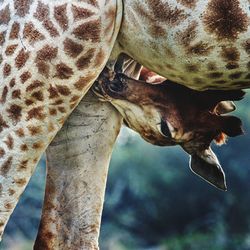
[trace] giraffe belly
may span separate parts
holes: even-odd
[[[123,47],[123,49],[128,51],[128,54],[143,65],[165,77],[195,89],[201,90],[210,89],[227,89],[250,88],[250,12],[248,0],[230,0],[226,1],[210,0],[197,0],[193,1],[175,0],[157,0],[153,1],[149,0],[143,3],[137,0],[128,0],[125,9],[125,14],[122,28],[118,39]],[[133,33],[138,34],[133,40],[129,39]]]

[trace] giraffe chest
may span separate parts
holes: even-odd
[[[250,87],[250,76],[249,72],[250,68],[250,5],[248,0],[195,0],[191,1],[177,0],[148,0],[143,3],[136,1],[127,1],[128,8],[125,5],[125,12],[123,26],[119,37],[121,44],[128,49],[129,54],[141,63],[152,70],[172,80],[200,90],[210,88],[223,89],[246,88]],[[137,36],[131,39],[132,33],[137,33]]]

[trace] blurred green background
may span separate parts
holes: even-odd
[[[250,250],[250,117],[250,92],[244,100],[237,104],[237,114],[244,122],[245,135],[228,141],[227,145],[214,148],[226,173],[229,192],[224,193],[212,187],[193,174],[188,167],[188,156],[179,147],[167,148],[162,148],[150,145],[144,141],[137,135],[127,129],[123,129],[115,148],[110,168],[103,218],[100,243],[101,250],[202,250]],[[31,249],[36,235],[40,217],[45,179],[45,162],[43,158],[9,222],[0,249],[5,250],[25,250]]]

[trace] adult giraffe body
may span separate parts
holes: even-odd
[[[75,108],[102,70],[108,60],[120,26],[122,9],[121,3],[113,0],[108,1],[100,0],[69,1],[29,0],[0,0],[0,78],[1,82],[0,91],[0,130],[1,134],[0,159],[0,236],[2,234],[10,215],[15,207],[20,195],[26,186],[40,157],[61,127],[71,112]]]
[[[185,85],[198,90],[215,89],[230,89],[249,88],[250,84],[250,62],[249,58],[250,52],[250,9],[248,0],[148,0],[144,1],[136,0],[124,0],[124,7],[123,22],[118,37],[119,49],[123,50],[138,62],[149,68],[151,70],[171,80]]]
[[[86,0],[63,1],[35,0],[0,0],[0,74],[1,84],[0,88],[1,104],[0,128],[1,132],[0,158],[0,229],[2,233],[5,225],[29,179],[39,158],[61,127],[68,116],[76,106],[98,76],[108,59],[114,46],[110,60],[111,64],[121,52],[125,52],[142,64],[168,78],[196,89],[218,88],[225,89],[246,88],[250,86],[249,79],[249,0],[196,0],[192,1],[176,0],[167,1],[153,0],[142,1],[136,0],[124,0],[123,21],[121,27],[122,1]]]

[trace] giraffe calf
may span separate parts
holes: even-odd
[[[241,100],[244,96],[244,92],[240,90],[224,91],[207,91],[201,92],[190,89],[167,80],[159,84],[150,84],[143,81],[133,79],[128,77],[124,74],[118,73],[111,79],[102,74],[93,89],[95,93],[99,96],[101,100],[111,102],[123,116],[125,125],[137,132],[147,141],[154,145],[165,146],[180,145],[190,156],[190,167],[192,171],[216,187],[223,190],[227,190],[224,172],[216,156],[211,149],[210,145],[213,140],[219,144],[223,144],[227,136],[234,137],[243,134],[242,123],[240,119],[234,116],[223,115],[234,110],[235,107],[232,101]]]

